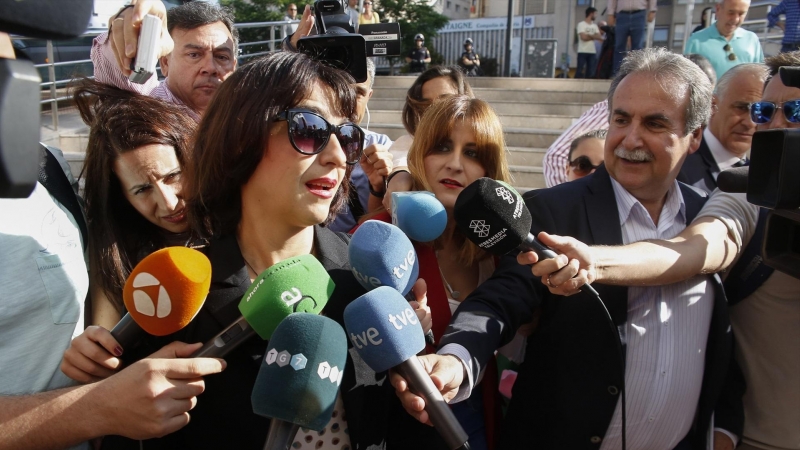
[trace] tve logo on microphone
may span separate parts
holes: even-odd
[[[404,276],[406,272],[414,267],[414,263],[416,259],[416,254],[412,247],[407,254],[399,266],[392,268],[392,272],[396,278],[400,279]]]
[[[359,333],[350,333],[350,340],[357,349],[361,350],[370,345],[375,346],[381,345],[383,340],[378,329],[373,326]],[[401,330],[410,324],[413,325],[419,325],[419,321],[414,311],[409,307],[402,309],[399,314],[387,313],[387,319],[396,330]]]
[[[141,272],[135,276],[132,285],[135,290],[131,293],[133,297],[135,310],[146,316],[152,317],[163,318],[169,315],[172,309],[172,304],[168,293],[165,288],[157,278],[151,274],[146,272]],[[157,299],[154,303],[153,298],[157,291]]]

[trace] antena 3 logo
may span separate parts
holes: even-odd
[[[133,286],[135,289],[132,294],[136,311],[146,316],[152,317],[163,318],[169,315],[171,311],[171,300],[165,288],[157,278],[151,274],[146,272],[141,272],[133,279]],[[158,294],[155,303],[150,294],[155,294],[156,290]]]
[[[509,204],[513,204],[515,200],[514,199],[514,195],[508,190],[504,187],[501,186],[496,188],[496,194],[504,200],[508,202]]]

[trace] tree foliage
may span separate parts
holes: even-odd
[[[220,4],[233,10],[236,23],[248,23],[278,21],[283,20],[289,3],[295,3],[298,7],[298,20],[305,5],[297,1],[287,0],[221,0]],[[269,27],[239,29],[240,43],[263,41],[271,39],[271,35]],[[243,46],[243,54],[259,52],[268,50],[268,45]],[[274,37],[279,40],[283,38],[282,27],[278,27]]]

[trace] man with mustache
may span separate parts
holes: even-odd
[[[159,98],[168,102],[184,106],[193,118],[199,121],[217,88],[236,69],[238,52],[238,33],[234,27],[232,14],[216,5],[205,2],[192,2],[173,8],[167,13],[162,1],[144,0],[133,0],[130,5],[124,7],[109,23],[109,32],[100,35],[94,40],[91,53],[96,81]],[[162,31],[160,39],[161,71],[167,77],[159,82],[154,75],[144,84],[132,83],[127,77],[131,74],[130,65],[135,59],[142,20],[147,13],[162,18]]]
[[[604,305],[585,292],[570,297],[555,295],[532,277],[529,268],[506,256],[491,279],[484,283],[460,306],[442,340],[439,354],[420,358],[446,399],[465,397],[495,349],[509,342],[521,325],[536,320],[536,331],[530,336],[503,427],[500,448],[619,449],[622,445],[622,427],[625,422],[627,448],[666,449],[706,448],[712,425],[739,436],[742,428],[741,387],[726,385],[732,342],[725,299],[719,277],[700,276],[659,288],[611,286],[596,286]],[[706,201],[702,193],[675,180],[683,161],[698,148],[711,110],[711,83],[696,64],[660,47],[630,52],[609,90],[610,125],[605,143],[604,164],[588,177],[547,189],[531,191],[523,196],[533,216],[532,231],[558,232],[600,245],[611,245],[678,235],[691,221]],[[391,380],[408,412],[425,422],[424,400],[408,391],[405,381],[395,373]],[[621,398],[623,390],[626,396],[624,423]],[[730,439],[720,431],[716,440]]]
[[[697,53],[706,57],[711,63],[719,79],[727,70],[739,64],[746,63],[760,63],[765,60],[760,42],[756,34],[741,28],[750,6],[750,0],[717,0],[716,7],[716,22],[707,28],[692,34],[686,45],[685,54]]]
[[[764,64],[748,63],[736,66],[724,74],[717,83],[712,100],[712,111],[708,126],[703,133],[703,137],[698,151],[688,156],[681,169],[678,180],[701,189],[710,194],[717,187],[716,180],[719,172],[743,164],[746,153],[750,150],[752,139],[756,126],[750,118],[749,109],[751,103],[759,101],[768,70]]]

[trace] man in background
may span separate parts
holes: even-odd
[[[627,42],[630,37],[631,50],[641,49],[645,47],[647,22],[653,22],[657,11],[657,0],[609,0],[608,7],[607,21],[609,26],[615,27],[615,48],[613,74],[617,72],[623,59],[627,53]]]
[[[800,2],[793,0],[784,0],[771,9],[767,16],[768,22],[768,29],[778,26],[785,32],[782,41],[781,53],[800,50]],[[785,21],[777,21],[781,15],[785,15]]]
[[[595,42],[602,42],[603,38],[598,27],[594,22],[597,14],[597,9],[593,7],[587,7],[585,13],[585,19],[577,24],[578,46],[578,57],[575,78],[594,78],[597,61]]]
[[[290,3],[287,8],[287,12],[283,19],[287,21],[294,21],[298,20],[297,16],[298,12],[298,9],[295,3]],[[283,26],[283,33],[284,37],[293,34],[296,30],[299,24],[293,23],[289,24]]]

